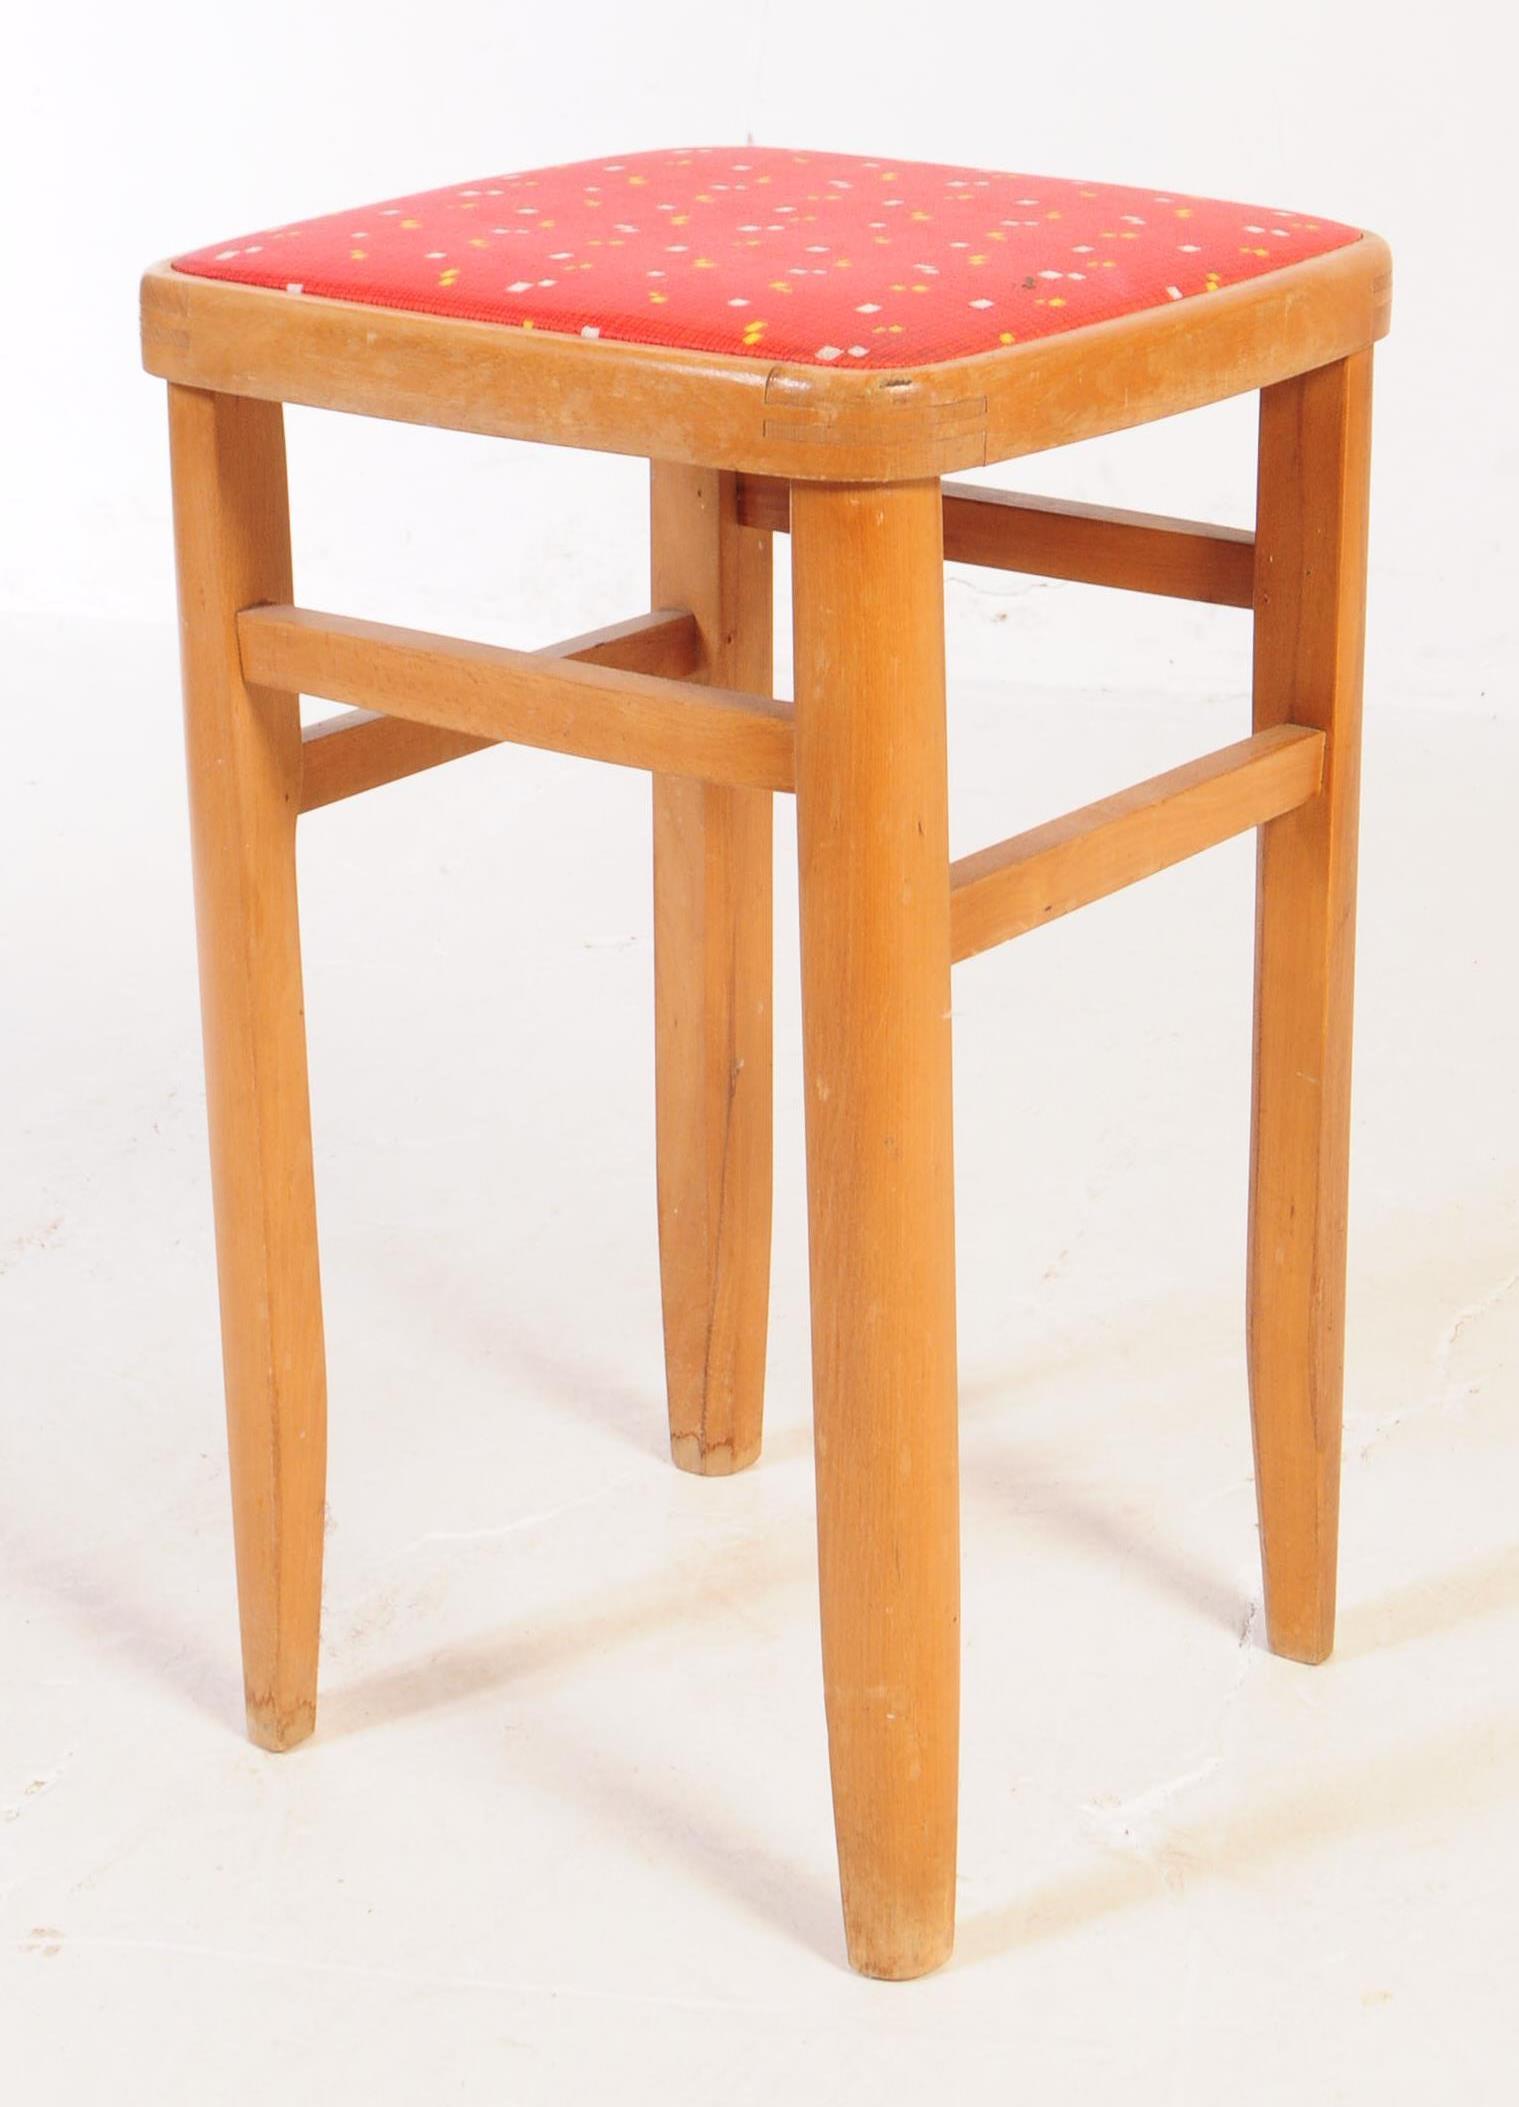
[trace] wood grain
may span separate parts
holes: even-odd
[[[653,782],[655,998],[659,1236],[671,1453],[678,1466],[705,1475],[730,1474],[755,1460],[761,1445],[770,1268],[772,1161],[772,798],[767,792],[657,773]],[[772,686],[771,536],[738,525],[733,474],[656,462],[651,477],[652,590],[655,602],[690,608],[700,637],[699,679],[767,696]]]
[[[1253,598],[1253,534],[1246,530],[1059,499],[1023,496],[950,481],[943,486],[945,558],[966,564],[1216,604],[1250,608]],[[746,475],[739,480],[739,518],[775,533],[790,531],[790,485],[782,478]]]
[[[303,731],[302,812],[313,810],[501,743],[496,739],[356,708],[309,725]],[[695,620],[683,610],[660,610],[540,649],[532,655],[585,662],[674,679],[688,677],[697,667],[700,642]]]
[[[240,613],[237,628],[246,678],[284,692],[346,702],[446,729],[659,772],[772,790],[794,787],[792,715],[789,705],[761,697],[702,687],[286,605],[259,605]]]
[[[291,579],[282,419],[278,406],[174,387],[169,399],[188,775],[239,1602],[249,1733],[263,1747],[285,1750],[311,1733],[315,1718],[325,1482],[325,1379],[295,874],[295,830],[302,774],[298,705],[293,695],[249,683],[240,668],[236,616],[250,601],[289,599]]]
[[[793,494],[798,830],[816,1458],[825,1693],[841,1879],[850,1961],[865,1974],[896,1978],[921,1974],[945,1961],[953,1943],[958,1741],[958,1496],[942,538],[942,508],[936,482],[884,487],[799,485]]]
[[[1255,725],[1264,732],[1290,718],[1323,731],[1324,779],[1318,796],[1263,829],[1259,848],[1255,1051],[1248,1296],[1249,1363],[1269,1645],[1277,1652],[1308,1663],[1325,1659],[1333,1644],[1341,1440],[1357,836],[1370,438],[1371,354],[1366,352],[1267,391],[1261,402],[1254,686]]]
[[[1322,732],[1293,725],[1280,725],[954,862],[951,869],[952,950],[958,962],[1145,878],[1209,847],[1294,809],[1318,792],[1325,744]]]

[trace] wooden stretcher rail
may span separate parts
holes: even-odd
[[[500,743],[492,736],[465,733],[363,709],[352,709],[306,728],[303,737],[301,811],[309,811]],[[596,664],[675,679],[691,676],[699,661],[699,632],[692,614],[679,610],[648,613],[546,647],[535,656]]]
[[[1228,606],[1251,607],[1253,594],[1254,540],[1248,530],[983,489],[975,485],[944,483],[944,552],[946,560]],[[741,523],[774,532],[789,531],[789,485],[783,478],[743,475],[738,483],[738,510]]]
[[[475,739],[509,741],[643,769],[745,787],[790,791],[795,785],[791,705],[777,700],[288,606],[247,607],[236,618],[242,671],[249,684],[350,704]]]
[[[1223,840],[1289,812],[1319,793],[1325,745],[1322,732],[1288,723],[1265,731],[953,863],[951,939],[956,963],[1159,871]]]

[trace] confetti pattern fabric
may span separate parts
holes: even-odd
[[[844,369],[911,367],[1004,348],[1210,293],[1352,243],[1359,230],[1319,218],[1168,192],[926,164],[774,149],[709,147],[645,153],[494,177],[263,231],[176,258],[178,271],[274,290],[562,334]]]

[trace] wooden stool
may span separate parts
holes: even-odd
[[[315,1725],[326,1409],[294,858],[296,815],[503,739],[646,769],[653,775],[659,1224],[672,1454],[684,1469],[722,1475],[760,1452],[771,1210],[771,792],[797,794],[817,1480],[825,1692],[848,1953],[866,1974],[909,1978],[943,1963],[953,1943],[958,1727],[957,1427],[949,1006],[950,965],[1248,828],[1259,828],[1256,1026],[1247,1336],[1270,1647],[1314,1663],[1332,1646],[1340,1434],[1353,933],[1372,349],[1388,327],[1389,253],[1377,237],[1291,214],[1138,190],[839,156],[714,147],[512,175],[273,230],[149,270],[143,285],[144,363],[169,386],[189,772],[242,1641],[250,1733],[265,1748],[288,1749]],[[424,634],[293,605],[281,405],[286,402],[650,459],[654,613],[532,653]],[[951,864],[946,830],[944,558],[1254,609],[1254,730],[1231,747]],[[1261,390],[1256,532],[941,485],[941,476]],[[771,536],[793,535],[796,704],[771,699]],[[301,694],[356,706],[302,735]]]

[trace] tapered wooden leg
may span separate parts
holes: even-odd
[[[891,1978],[918,1976],[945,1961],[953,1946],[957,1808],[959,1575],[942,538],[940,488],[934,481],[882,487],[797,484],[793,497],[798,827],[816,1454],[824,1681],[848,1955],[862,1973]]]
[[[770,1260],[772,1169],[772,800],[769,793],[656,775],[654,782],[655,978],[659,1237],[671,1450],[676,1464],[697,1474],[728,1474],[756,1460],[761,1443]],[[734,475],[657,463],[652,472],[653,605],[688,608],[700,624],[704,656],[696,677],[713,684],[769,695],[772,678],[771,535],[736,523]]]
[[[1324,730],[1327,762],[1320,796],[1261,829],[1258,868],[1256,1017],[1248,1297],[1249,1366],[1269,1646],[1305,1663],[1325,1659],[1333,1644],[1341,1435],[1354,934],[1372,354],[1368,351],[1262,392],[1255,618],[1255,725],[1260,730],[1290,720]]]
[[[286,1749],[312,1733],[315,1714],[325,1475],[325,1389],[294,855],[301,763],[298,699],[243,683],[233,617],[240,606],[292,598],[284,453],[280,406],[175,387],[169,390],[187,754],[232,1491],[248,1726],[253,1740],[270,1749]]]

